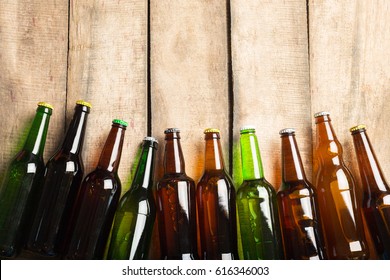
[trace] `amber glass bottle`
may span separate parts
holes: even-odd
[[[307,180],[298,148],[295,137],[295,129],[284,129],[280,131],[281,139],[282,163],[282,184],[278,191],[277,196],[279,207],[279,211],[282,228],[284,250],[286,259],[317,260],[326,258],[323,246],[323,241],[320,223],[318,219],[318,213],[316,195],[314,188],[311,183]]]
[[[65,258],[70,259],[102,259],[114,216],[118,203],[121,192],[121,183],[117,173],[120,161],[125,131],[127,123],[121,120],[115,119],[101,154],[97,168],[92,172],[86,176],[81,186],[80,191],[76,200],[73,219],[75,219],[74,227],[71,231],[72,233],[69,248]]]
[[[237,246],[236,207],[236,195],[234,186],[230,177],[224,167],[224,163],[220,141],[220,131],[217,129],[205,129],[205,163],[204,172],[197,186],[196,196],[199,224],[201,247],[201,258],[218,260],[221,259],[238,259]]]
[[[363,187],[363,212],[367,221],[367,226],[373,239],[375,245],[376,251],[381,258],[386,260],[390,259],[390,188],[386,181],[369,139],[364,125],[359,125],[350,129],[353,139],[361,178]]]
[[[166,143],[164,157],[164,175],[157,185],[157,198],[159,221],[160,247],[162,259],[184,259],[189,260],[194,259],[198,259],[197,249],[196,216],[195,185],[193,180],[185,174],[185,164],[180,142],[180,131],[176,128],[170,128],[165,131],[165,137]]]
[[[316,132],[316,146],[314,156],[314,168],[315,186],[317,189],[318,202],[319,210],[327,253],[329,259],[366,259],[368,255],[360,208],[356,198],[354,181],[350,172],[344,164],[342,147],[335,134],[331,124],[331,120],[328,112],[320,112],[315,114]]]
[[[87,120],[91,105],[87,102],[80,100],[76,102],[75,112],[61,147],[51,158],[48,162],[46,166],[45,174],[42,185],[42,195],[37,209],[27,245],[28,249],[47,256],[57,256],[64,241],[64,236],[69,225],[70,213],[75,201],[83,176],[83,164],[81,154]]]
[[[10,165],[0,189],[0,257],[15,257],[25,245],[28,229],[31,225],[31,220],[34,213],[41,194],[40,182],[44,173],[44,166],[43,155],[50,118],[53,108],[51,105],[41,101],[38,105],[34,119],[24,146],[20,152],[15,156]]]

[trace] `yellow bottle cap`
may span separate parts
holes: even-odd
[[[85,106],[91,108],[92,108],[92,105],[90,103],[83,100],[79,100],[75,102],[77,103],[76,104]]]
[[[208,128],[204,130],[205,135],[207,133],[220,133],[220,130],[215,128]]]
[[[37,105],[41,107],[45,107],[53,110],[53,106],[51,104],[44,102],[39,102]]]
[[[351,128],[350,127],[350,132],[354,132],[360,130],[366,129],[366,125],[362,124],[358,124],[360,125],[355,126]]]

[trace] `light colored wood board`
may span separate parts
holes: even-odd
[[[160,140],[160,147],[157,168],[157,180],[163,175],[163,154],[165,145],[164,130],[169,127],[177,127],[181,129],[181,143],[186,164],[186,173],[197,182],[203,173],[204,159],[204,129],[208,127],[220,128],[225,164],[228,168],[229,160],[228,150],[229,126],[227,47],[226,8],[225,1],[215,1],[211,2],[206,0],[190,1],[171,0],[169,1],[151,1],[151,73],[152,117],[152,133]]]
[[[116,118],[123,119],[129,123],[126,134],[119,171],[119,176],[122,182],[122,194],[130,187],[132,176],[132,167],[135,163],[135,157],[140,144],[147,133],[146,50],[147,30],[147,1],[142,0],[118,1],[90,0],[86,1],[75,0],[71,1],[70,30],[68,84],[67,121],[68,125],[73,114],[75,103],[78,99],[83,99],[91,103],[92,107],[88,121],[83,153],[86,175],[96,167],[103,146],[110,130],[112,120]]]
[[[242,183],[241,159],[239,139],[240,135],[240,128],[245,125],[255,125],[266,178],[277,190],[281,183],[281,146],[279,131],[284,128],[291,127],[296,129],[296,136],[303,162],[308,178],[311,179],[311,172],[312,166],[310,100],[309,83],[308,44],[307,30],[306,1],[301,0],[280,2],[276,1],[232,1],[232,53],[234,92],[234,162],[234,178],[237,186]]]
[[[68,25],[68,1],[64,0],[52,2],[42,1],[21,1],[1,0],[0,17],[0,87],[2,126],[0,133],[0,141],[2,148],[0,152],[0,174],[3,175],[11,160],[22,147],[29,131],[39,101],[46,101],[55,107],[50,121],[44,156],[45,161],[53,154],[61,140],[58,136],[63,133],[65,124],[66,77]]]
[[[358,183],[358,191],[360,191],[360,178],[352,138],[349,132],[349,128],[360,123],[365,123],[368,127],[368,132],[378,158],[385,174],[390,173],[390,163],[387,159],[390,155],[389,131],[386,126],[389,115],[387,102],[390,96],[390,59],[388,52],[390,45],[390,19],[389,15],[390,5],[389,1],[315,1],[311,0],[309,4],[310,18],[310,62],[311,70],[310,74],[312,106],[312,113],[323,110],[330,111],[334,129],[344,149],[344,158]],[[314,122],[313,123],[313,135],[315,135]],[[371,256],[376,257],[371,249]]]

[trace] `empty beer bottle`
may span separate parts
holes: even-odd
[[[27,245],[28,249],[46,256],[56,256],[59,252],[63,253],[64,238],[69,226],[70,214],[74,204],[83,176],[83,164],[81,154],[87,118],[91,105],[87,102],[79,100],[76,104],[75,112],[62,145],[59,150],[55,153],[47,163],[44,177],[42,185],[42,193],[33,224],[30,233]]]
[[[197,248],[196,219],[195,182],[185,174],[185,164],[180,142],[180,131],[176,128],[170,128],[164,131],[166,142],[164,156],[164,176],[159,181],[157,185],[157,200],[158,206],[160,243],[161,259],[184,259],[189,260],[194,259],[198,259]]]
[[[148,252],[156,214],[155,203],[152,190],[153,184],[154,159],[158,144],[156,139],[152,137],[145,137],[143,141],[142,149],[136,172],[131,187],[122,197],[115,215],[110,244],[107,259],[125,260],[126,259],[147,259]]]
[[[350,172],[344,164],[342,147],[334,132],[328,112],[319,112],[314,115],[316,126],[316,135],[317,141],[314,156],[314,168],[315,185],[317,192],[319,210],[327,253],[329,259],[366,259],[368,255],[361,214],[356,198],[354,181]]]
[[[197,186],[196,196],[201,244],[200,243],[201,258],[218,260],[221,259],[238,259],[237,246],[236,209],[236,193],[232,180],[224,168],[224,163],[220,141],[220,130],[211,128],[205,130],[205,163],[204,172]]]
[[[44,171],[43,153],[47,134],[50,117],[52,113],[52,106],[43,102],[39,102],[36,114],[26,141],[22,150],[16,156],[11,163],[0,190],[0,255],[3,257],[12,257],[16,256],[24,245],[27,231],[30,226],[30,222],[41,193],[39,182],[42,178]]]
[[[359,125],[350,129],[353,138],[363,189],[363,202],[362,206],[363,212],[367,221],[367,225],[374,242],[376,251],[381,259],[390,259],[390,189],[384,177],[380,166],[367,134],[365,125]]]
[[[238,217],[241,235],[243,255],[244,259],[252,260],[259,259],[280,259],[283,257],[281,233],[277,206],[276,193],[273,187],[264,177],[262,164],[255,128],[251,126],[246,126],[240,129],[240,141],[243,177],[243,182],[237,192],[237,205]]]
[[[121,193],[121,183],[117,173],[120,161],[125,131],[127,126],[126,122],[115,119],[112,123],[112,127],[105,144],[99,160],[98,166],[94,171],[87,175],[82,184],[75,205],[75,223],[72,236],[69,244],[69,248],[65,258],[70,259],[103,259],[105,247],[110,232],[112,223]]]
[[[277,196],[279,207],[279,213],[281,222],[285,259],[291,259],[314,260],[325,259],[326,255],[323,246],[323,241],[320,222],[318,218],[317,200],[315,191],[313,186],[306,178],[301,158],[296,141],[294,129],[284,129],[280,131],[281,138],[282,162],[282,184],[278,191]]]

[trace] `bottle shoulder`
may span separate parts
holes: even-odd
[[[221,180],[225,182],[227,185],[235,187],[234,186],[233,181],[229,174],[226,171],[222,170],[205,170],[205,171],[200,179],[198,183],[198,186],[202,186],[211,184],[214,185],[218,184]]]
[[[262,189],[266,189],[268,192],[275,193],[276,191],[274,187],[264,178],[260,179],[250,180],[244,180],[238,189],[238,192],[245,192]]]
[[[187,182],[190,184],[194,184],[194,180],[188,176],[184,173],[178,173],[176,174],[164,174],[164,176],[159,180],[157,184],[163,184],[181,182]]]
[[[277,193],[278,196],[294,195],[301,196],[315,196],[316,192],[315,188],[310,182],[302,180],[298,180],[300,181],[288,182],[282,182],[282,183]]]

